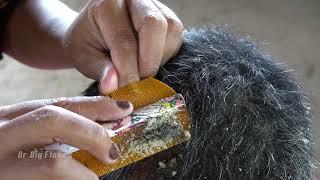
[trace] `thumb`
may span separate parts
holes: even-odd
[[[74,65],[77,70],[81,73],[87,77],[95,80],[100,81],[99,88],[100,94],[105,95],[109,93],[118,88],[118,74],[116,69],[112,62],[110,57],[109,57],[97,50],[92,48],[88,48],[89,50],[84,49],[81,57],[77,59],[76,58]]]
[[[113,64],[114,63],[111,63],[105,67],[104,71],[100,80],[99,86],[99,90],[102,95],[105,95],[117,89],[118,87],[118,74]]]

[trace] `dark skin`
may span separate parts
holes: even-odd
[[[160,65],[164,63],[177,52],[181,44],[183,27],[178,17],[166,6],[155,0],[90,0],[79,14],[69,8],[57,0],[25,0],[13,13],[10,19],[5,33],[4,48],[5,53],[23,63],[37,68],[52,69],[75,68],[87,77],[100,81],[100,90],[102,94],[106,94],[118,88],[156,74]],[[116,159],[109,154],[117,152],[104,128],[94,121],[103,121],[107,122],[127,116],[132,112],[132,105],[128,102],[119,103],[107,97],[96,96],[98,97],[83,97],[37,100],[6,106],[0,107],[0,140],[2,144],[0,151],[0,173],[2,179],[87,179],[99,179],[93,172],[70,157],[63,158],[35,160],[29,159],[17,159],[17,150],[29,150],[57,142],[65,143],[88,151],[100,160],[107,163],[113,163]]]

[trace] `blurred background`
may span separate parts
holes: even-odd
[[[254,39],[266,43],[264,49],[274,57],[288,64],[291,69],[293,69],[299,81],[304,85],[306,93],[310,98],[312,102],[314,116],[313,125],[314,138],[316,145],[316,156],[320,161],[320,124],[319,120],[320,114],[320,13],[320,0],[267,0],[172,0],[160,0],[165,4],[176,12],[186,27],[190,27],[200,25],[227,25],[235,31],[250,36]],[[49,71],[33,69],[20,64],[6,56],[4,61],[0,62],[0,69],[1,73],[0,80],[0,105],[10,104],[27,100],[65,96],[77,96],[85,89],[92,80],[87,79],[75,70],[69,70]],[[88,0],[62,0],[68,5],[77,11],[81,9]]]

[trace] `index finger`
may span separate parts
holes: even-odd
[[[115,101],[109,97],[97,96],[91,97],[67,97],[51,99],[33,100],[11,105],[5,106],[0,107],[0,116],[1,120],[10,120],[29,112],[48,105],[53,105],[61,107],[73,112],[74,112],[94,121],[101,121],[116,120],[126,116],[131,113],[133,108],[131,103],[124,101]]]
[[[70,145],[89,152],[101,161],[106,162],[112,162],[116,160],[118,151],[117,147],[113,144],[106,130],[100,125],[82,116],[57,106],[46,106],[18,117],[0,126],[1,154],[11,154],[18,150],[32,149],[35,147],[44,146],[58,142]]]
[[[137,43],[131,23],[129,17],[127,13],[127,8],[124,0],[109,0],[107,1],[101,1],[94,10],[95,18],[98,26],[105,41],[107,45],[110,50],[110,54],[114,65],[118,73],[119,79],[119,87],[123,87],[129,83],[139,81],[140,79],[138,67],[138,62]]]

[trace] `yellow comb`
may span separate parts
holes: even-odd
[[[85,165],[99,176],[105,175],[115,170],[126,166],[130,164],[167,149],[186,141],[190,138],[189,131],[189,122],[188,113],[183,105],[176,113],[178,123],[180,123],[183,130],[182,133],[177,136],[173,137],[161,147],[153,147],[151,146],[150,151],[144,151],[139,153],[131,151],[129,152],[124,152],[128,147],[133,136],[132,135],[143,137],[145,129],[147,125],[145,124],[134,128],[129,131],[121,133],[121,135],[116,135],[112,137],[112,141],[117,144],[118,147],[120,147],[121,155],[117,162],[113,164],[106,164],[99,161],[91,155],[86,151],[80,150],[72,154],[73,158]],[[133,105],[135,109],[139,109],[151,104],[157,103],[164,107],[171,106],[164,101],[158,101],[170,97],[180,98],[179,97],[174,90],[165,84],[153,78],[149,78],[136,83],[134,83],[122,88],[115,91],[110,94],[111,98],[118,100],[126,100],[130,101]],[[166,113],[168,112],[162,111],[160,111]]]

